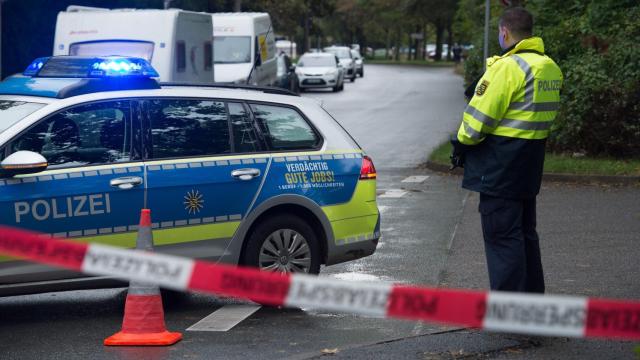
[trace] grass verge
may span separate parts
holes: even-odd
[[[640,160],[633,159],[629,160],[622,160],[606,158],[573,157],[568,155],[560,154],[547,153],[545,158],[544,173],[555,174],[597,175],[615,175],[640,176]],[[435,163],[450,165],[449,156],[451,152],[451,144],[447,141],[435,149],[429,157],[429,160]]]

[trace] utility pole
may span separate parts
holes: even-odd
[[[490,11],[490,0],[486,0],[485,3],[485,13],[484,36],[484,42],[483,46],[484,46],[483,50],[484,60],[484,68],[486,71],[486,60],[489,56],[489,33]]]
[[[164,0],[164,9],[169,9],[173,0]]]
[[[240,12],[242,11],[241,6],[242,8],[242,0],[234,0],[234,12]]]

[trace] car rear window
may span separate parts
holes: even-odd
[[[253,113],[266,136],[268,146],[273,150],[290,150],[313,149],[317,147],[320,143],[320,138],[306,120],[295,110],[291,108],[278,106],[257,104],[252,104],[251,106]]]

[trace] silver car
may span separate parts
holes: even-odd
[[[350,50],[355,63],[356,70],[356,74],[360,76],[360,77],[364,77],[364,60],[359,51],[357,50],[351,49],[353,50]]]
[[[299,80],[299,88],[302,90],[310,88],[331,88],[335,92],[344,90],[344,70],[336,56],[330,53],[305,53],[299,60],[296,67],[296,74]]]
[[[333,46],[324,48],[324,51],[334,54],[339,58],[340,64],[344,67],[345,71],[345,77],[350,79],[351,83],[355,81],[357,76],[356,71],[356,67],[355,60],[352,55],[350,48],[345,46]]]

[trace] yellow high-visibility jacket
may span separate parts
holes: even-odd
[[[561,70],[553,60],[544,54],[544,45],[541,38],[533,37],[521,41],[504,54],[487,59],[487,70],[478,83],[474,94],[463,115],[463,120],[458,131],[457,138],[462,144],[472,145],[467,152],[463,187],[491,195],[513,198],[527,198],[537,195],[540,185],[544,155],[545,140],[549,135],[553,121],[557,115],[563,78]]]

